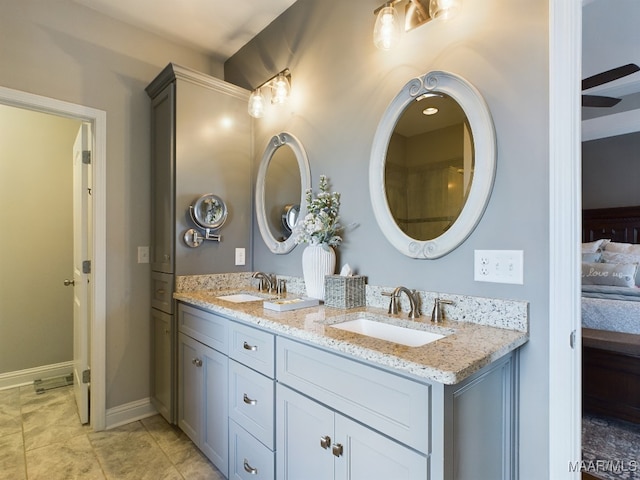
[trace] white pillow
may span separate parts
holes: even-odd
[[[595,253],[602,250],[605,244],[611,241],[608,239],[600,239],[592,242],[582,243],[582,253]]]
[[[582,265],[582,285],[604,285],[626,287],[635,287],[635,280],[638,264],[597,263],[584,262]]]
[[[630,254],[605,251],[606,252],[602,252],[602,261],[606,263],[615,264],[640,264],[640,254],[636,255]],[[636,285],[640,286],[640,268],[638,268],[636,274]]]
[[[620,253],[635,255],[640,255],[640,244],[636,244],[615,242],[609,242],[605,245],[603,245],[605,251]]]

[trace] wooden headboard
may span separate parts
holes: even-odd
[[[640,243],[640,206],[634,206],[630,207],[623,207],[583,210],[582,215],[582,242],[588,242],[604,238],[610,239],[615,242],[630,243],[636,244]]]

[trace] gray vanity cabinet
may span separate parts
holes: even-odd
[[[307,397],[279,384],[277,393],[279,418],[277,478],[292,480],[296,479],[315,480],[362,480],[385,479],[403,480],[428,479],[428,457],[412,450],[362,425]]]
[[[228,475],[228,362],[227,351],[228,319],[188,306],[180,305],[178,312],[179,343],[178,350],[178,425],[224,475]]]
[[[235,247],[247,248],[246,258],[250,258],[251,220],[251,155],[252,151],[251,122],[246,110],[249,91],[193,70],[170,63],[146,88],[151,101],[151,221],[150,260],[152,276],[151,379],[151,400],[158,410],[171,424],[176,422],[177,348],[178,338],[173,297],[177,275],[190,275],[249,271],[250,265],[235,265]],[[208,192],[217,195],[227,204],[228,219],[218,232],[222,237],[222,242],[206,241],[198,248],[190,248],[183,240],[185,231],[194,227],[188,215],[190,203]],[[168,329],[157,325],[158,311],[170,315]]]
[[[328,351],[284,338],[278,337],[276,352],[276,376],[278,380],[276,400],[277,424],[277,445],[276,479],[281,480],[312,479],[367,480],[405,479],[436,480],[509,480],[517,478],[516,354],[508,354],[457,385],[447,385],[410,379]]]

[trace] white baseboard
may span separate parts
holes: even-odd
[[[3,390],[32,384],[35,380],[68,375],[72,373],[73,369],[73,361],[47,365],[33,368],[0,374],[0,390]]]
[[[110,429],[152,416],[158,413],[156,409],[151,403],[150,398],[146,398],[108,409],[106,412],[106,423],[105,428]]]

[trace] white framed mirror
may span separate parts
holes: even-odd
[[[448,72],[433,71],[408,82],[390,103],[379,124],[374,138],[370,160],[369,179],[371,201],[376,219],[384,235],[393,246],[405,255],[420,259],[435,259],[447,254],[463,243],[477,225],[487,205],[494,182],[496,163],[496,142],[494,126],[488,107],[476,88],[460,76]]]
[[[293,135],[286,131],[272,137],[267,144],[260,163],[256,183],[256,216],[260,233],[265,243],[272,253],[283,254],[290,252],[295,246],[293,231],[298,220],[306,215],[306,208],[304,194],[311,184],[311,176],[308,158],[302,143]]]

